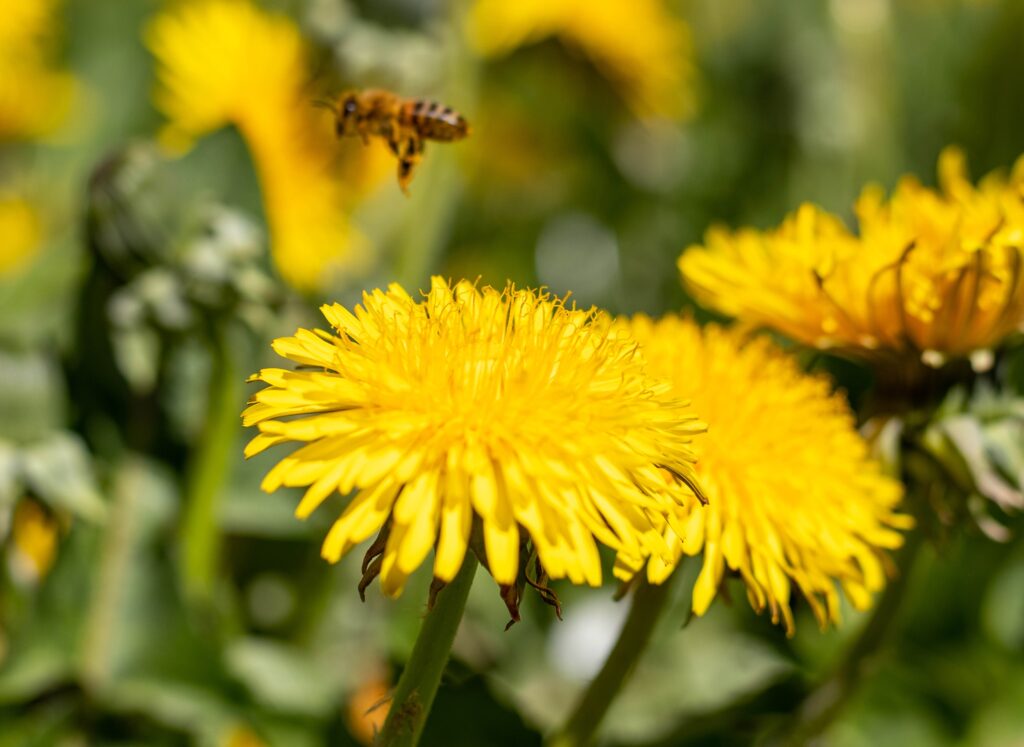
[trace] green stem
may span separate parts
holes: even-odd
[[[240,379],[232,357],[230,340],[223,334],[211,336],[212,364],[209,387],[208,418],[197,449],[193,452],[186,480],[186,493],[182,523],[181,580],[185,597],[193,601],[204,602],[211,600],[219,553],[218,509],[231,464],[231,454],[240,411]]]
[[[907,582],[923,543],[923,531],[919,528],[910,532],[897,556],[897,565],[900,575],[886,586],[864,628],[844,655],[837,668],[803,700],[794,717],[793,726],[779,743],[788,745],[805,745],[824,732],[839,714],[872,666],[876,654],[889,638],[905,597]]]
[[[621,690],[650,641],[654,629],[670,597],[671,578],[661,585],[651,585],[645,579],[641,579],[633,595],[631,607],[615,645],[599,672],[591,682],[565,725],[548,740],[549,747],[581,747],[591,742],[610,706]]]
[[[468,552],[461,568],[455,579],[438,593],[433,607],[425,616],[411,655],[396,687],[384,726],[375,743],[380,747],[415,747],[420,738],[443,674],[466,603],[477,566],[476,556]]]
[[[81,679],[86,689],[92,693],[100,692],[112,682],[115,643],[122,632],[121,624],[125,617],[118,612],[123,606],[123,599],[133,558],[133,546],[138,543],[139,523],[139,497],[148,486],[145,479],[143,466],[137,458],[130,456],[119,470],[112,488],[113,505],[102,534],[101,554],[92,590],[85,626],[80,665]]]

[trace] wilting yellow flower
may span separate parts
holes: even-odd
[[[13,3],[7,3],[0,15],[0,140],[34,138],[51,133],[67,119],[76,90],[76,83],[73,76],[55,67],[52,60],[52,49],[57,27],[57,0],[19,0]]]
[[[698,479],[707,492],[708,505],[692,511],[681,538],[671,528],[665,531],[676,558],[668,565],[655,556],[647,563],[649,580],[661,583],[682,556],[703,553],[703,565],[693,593],[693,612],[703,614],[715,597],[726,568],[739,572],[746,584],[750,602],[759,611],[768,606],[775,622],[781,619],[792,634],[791,590],[795,586],[807,598],[821,626],[839,619],[838,585],[857,609],[865,609],[885,582],[884,551],[902,545],[900,530],[911,525],[910,518],[894,512],[902,494],[900,484],[882,474],[857,431],[845,399],[831,392],[828,378],[804,374],[792,359],[765,338],[756,339],[714,325],[702,329],[690,319],[670,316],[656,322],[639,315],[629,324],[653,373],[670,381],[677,396],[688,398],[708,423],[708,434],[696,444]]]
[[[0,275],[5,275],[13,272],[29,261],[40,249],[42,242],[42,226],[40,218],[35,208],[23,198],[9,195],[0,195]]]
[[[353,313],[338,304],[321,308],[336,333],[302,330],[273,344],[280,355],[315,370],[264,369],[254,378],[270,385],[255,395],[244,415],[245,425],[258,425],[260,432],[246,448],[247,457],[289,440],[306,444],[274,466],[262,483],[269,492],[281,486],[310,486],[295,513],[305,518],[332,493],[357,491],[327,536],[321,554],[332,562],[383,527],[386,541],[380,572],[383,591],[394,596],[435,545],[434,576],[448,582],[459,572],[472,534],[479,530],[490,573],[500,585],[513,585],[519,571],[521,542],[530,541],[549,576],[600,585],[601,568],[595,539],[631,557],[670,556],[657,525],[675,520],[691,497],[692,457],[688,444],[703,428],[684,403],[667,395],[668,387],[647,378],[635,344],[624,332],[611,330],[608,318],[598,311],[565,308],[562,301],[531,290],[482,288],[464,281],[452,286],[436,276],[424,301],[416,302],[398,285],[366,294]]]
[[[1018,162],[1010,179],[994,173],[975,187],[968,181],[962,153],[948,148],[939,160],[941,190],[926,189],[911,177],[903,178],[888,201],[877,186],[865,189],[855,208],[860,233],[853,234],[838,218],[807,204],[772,231],[711,229],[703,247],[690,247],[678,263],[686,283],[703,303],[747,322],[772,327],[804,343],[863,357],[919,356],[930,366],[995,346],[1024,323],[1024,160]]]
[[[379,144],[355,147],[348,164],[339,168],[340,147],[335,140],[331,113],[315,107],[308,84],[312,76],[305,43],[296,24],[285,16],[267,13],[246,0],[199,0],[173,8],[159,16],[148,29],[146,41],[159,62],[156,104],[171,120],[163,135],[166,143],[176,148],[188,147],[194,139],[229,124],[238,128],[252,156],[261,186],[275,263],[284,279],[301,290],[316,290],[337,275],[365,270],[370,261],[370,245],[351,222],[352,207],[371,182],[378,183],[389,157]]]
[[[552,37],[581,50],[620,91],[632,108],[641,116],[683,117],[692,109],[694,68],[689,26],[669,11],[663,0],[602,1],[582,0],[477,0],[470,13],[468,30],[471,40],[479,51],[486,56],[504,55],[518,47]]]

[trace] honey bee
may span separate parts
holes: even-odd
[[[336,115],[336,133],[338,137],[359,136],[367,144],[371,136],[383,138],[398,160],[397,178],[400,186],[406,194],[416,166],[422,158],[426,140],[449,142],[464,139],[470,132],[469,124],[459,113],[434,101],[420,98],[403,98],[387,90],[372,89],[361,91],[352,91],[342,94],[335,105],[328,105]]]

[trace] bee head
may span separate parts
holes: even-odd
[[[358,112],[358,102],[356,93],[351,92],[343,94],[338,104],[337,115],[337,134],[340,136],[357,134]]]

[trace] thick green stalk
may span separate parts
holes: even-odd
[[[461,620],[477,566],[476,556],[468,552],[461,568],[455,579],[438,593],[433,607],[425,616],[411,655],[396,687],[384,726],[375,742],[380,747],[414,747],[418,743],[442,677],[459,624]]]
[[[633,595],[631,606],[624,624],[615,645],[599,672],[589,685],[565,725],[548,740],[549,747],[579,747],[590,744],[610,706],[628,679],[647,646],[657,623],[669,600],[671,579],[660,585],[653,585],[642,579]]]
[[[909,533],[896,559],[900,575],[886,586],[863,630],[845,653],[837,668],[820,684],[812,690],[799,706],[789,732],[775,743],[794,746],[807,744],[823,732],[835,720],[870,669],[875,655],[889,638],[905,597],[907,582],[923,542],[923,531],[919,528]]]
[[[231,342],[226,335],[212,336],[212,367],[209,386],[208,417],[199,443],[192,455],[186,479],[186,490],[182,525],[180,571],[182,585],[186,598],[203,603],[211,600],[219,554],[219,535],[217,516],[221,498],[231,465],[231,452],[239,422],[241,381],[232,357]]]

